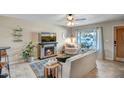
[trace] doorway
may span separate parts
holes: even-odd
[[[116,61],[120,61],[124,62],[124,26],[118,26],[114,27],[114,45],[115,59]]]

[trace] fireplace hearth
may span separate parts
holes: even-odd
[[[57,55],[57,42],[48,42],[44,43],[39,43],[39,51],[38,56],[39,54],[39,59],[42,59],[55,56]]]

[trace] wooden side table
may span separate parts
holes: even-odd
[[[11,77],[10,74],[9,59],[6,51],[8,49],[10,49],[10,47],[0,47],[0,62],[1,66],[0,71],[0,76],[3,77],[5,76],[3,75],[1,75],[2,69],[2,64],[5,64],[6,62],[7,66],[9,77]],[[5,62],[1,62],[1,58],[4,57],[5,58]]]
[[[61,65],[61,78],[62,76],[62,65],[61,64],[57,62],[58,63],[56,63],[49,65],[45,65],[44,68],[44,77],[47,78],[48,78],[50,73],[51,78],[58,78],[58,71],[60,70],[58,70]]]

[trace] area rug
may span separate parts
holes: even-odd
[[[31,63],[30,65],[32,69],[37,77],[38,78],[44,78],[44,64],[48,61],[46,60],[42,60],[42,61],[34,63]]]

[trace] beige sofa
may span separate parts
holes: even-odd
[[[96,51],[95,50],[91,50],[83,54],[79,54],[68,59],[67,59],[65,63],[63,63],[63,78],[81,78],[82,77],[92,70],[96,67]]]
[[[65,44],[65,54],[77,54],[80,50],[80,46],[74,43],[68,43],[70,44]]]

